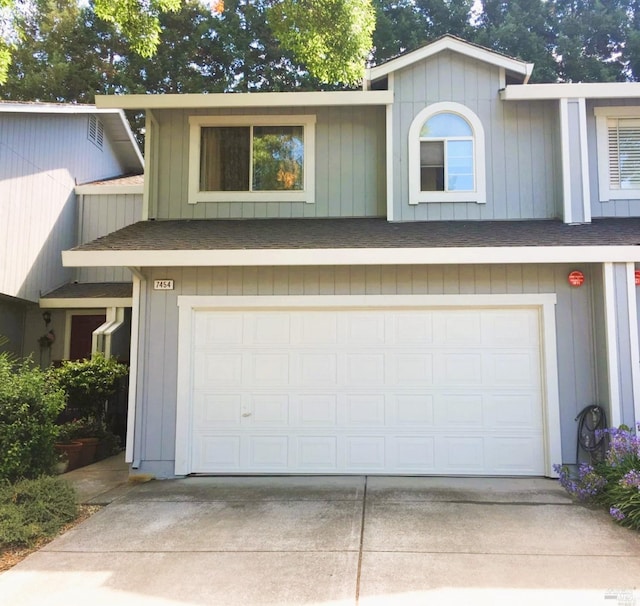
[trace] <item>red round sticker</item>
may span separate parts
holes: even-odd
[[[568,277],[568,281],[571,286],[575,287],[579,287],[583,285],[585,279],[584,274],[580,271],[575,270],[571,272]]]
[[[635,270],[635,284],[636,286],[640,286],[640,270]]]

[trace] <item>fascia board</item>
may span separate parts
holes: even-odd
[[[93,105],[66,105],[44,104],[35,103],[33,104],[20,104],[0,103],[0,113],[22,113],[45,114],[110,114],[119,113],[116,108],[98,108]]]
[[[44,309],[74,309],[97,308],[120,307],[132,307],[132,298],[66,298],[51,298],[43,297],[39,299],[39,306]]]
[[[370,68],[368,76],[370,80],[376,80],[392,72],[398,71],[415,63],[435,55],[445,50],[450,50],[458,53],[505,69],[528,77],[531,73],[533,65],[492,52],[466,43],[462,41],[450,38],[443,38],[431,44],[387,62],[379,66]]]
[[[126,185],[102,185],[87,184],[83,185],[79,185],[75,187],[75,193],[79,195],[121,195],[126,194],[130,195],[139,194],[143,194],[144,188],[144,184]]]
[[[246,93],[177,94],[149,95],[143,94],[96,96],[96,105],[101,108],[140,109],[185,109],[271,107],[339,106],[386,105],[393,102],[393,91],[326,91],[322,92]]]
[[[533,100],[552,100],[564,98],[603,98],[612,99],[640,97],[640,83],[634,82],[623,82],[621,83],[556,83],[517,85],[507,85],[500,93],[500,98],[504,101]]]
[[[129,266],[150,267],[231,266],[291,266],[364,265],[469,264],[586,263],[619,262],[640,262],[640,246],[563,246],[529,247],[404,248],[310,249],[192,250],[145,250],[83,251],[71,250],[62,252],[63,266],[68,267],[125,267]]]

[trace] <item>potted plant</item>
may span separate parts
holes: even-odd
[[[118,362],[112,358],[106,358],[101,354],[97,354],[91,359],[64,362],[53,371],[55,383],[66,393],[66,406],[60,417],[60,421],[76,420],[75,432],[72,438],[85,444],[78,464],[83,465],[91,463],[96,457],[96,451],[100,438],[106,433],[105,416],[108,399],[115,394],[118,387],[118,381],[128,373],[127,366]]]
[[[74,439],[74,436],[78,430],[80,423],[76,420],[59,425],[57,428],[57,438],[54,447],[58,455],[58,460],[66,459],[67,463],[66,471],[70,471],[80,466],[80,455],[83,447],[81,443]]]

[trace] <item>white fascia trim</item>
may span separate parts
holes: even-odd
[[[451,37],[445,36],[439,40],[373,68],[369,69],[369,80],[377,80],[392,72],[398,71],[415,63],[435,55],[445,50],[450,50],[474,59],[488,63],[522,75],[526,77],[530,76],[534,65],[507,57]]]
[[[572,200],[571,175],[570,164],[570,141],[568,111],[568,99],[564,98],[560,100],[560,116],[562,177],[563,193],[563,223],[573,223]]]
[[[127,419],[127,427],[125,439],[125,462],[130,463],[134,462],[134,452],[136,428],[136,408],[137,402],[139,377],[138,372],[138,364],[140,333],[140,310],[141,292],[144,281],[140,279],[138,271],[132,271],[133,277],[133,289],[131,321],[130,357],[129,378],[128,400]]]
[[[79,185],[75,187],[75,193],[79,195],[139,195],[144,193],[144,184],[126,185],[110,185],[86,184],[84,185]]]
[[[132,298],[49,298],[43,297],[39,299],[39,306],[43,309],[86,309],[99,308],[120,307],[127,308],[132,306]]]
[[[177,387],[177,399],[178,405],[176,411],[175,465],[174,471],[176,476],[183,476],[191,472],[192,465],[191,450],[192,438],[191,423],[193,402],[192,404],[191,373],[193,352],[192,343],[192,321],[195,310],[185,304],[181,305],[180,301],[184,297],[178,297],[179,311]]]
[[[279,107],[347,106],[386,105],[393,102],[393,91],[322,91],[320,92],[276,92],[188,94],[165,94],[149,95],[145,94],[96,96],[96,105],[101,108],[144,109],[169,109]]]
[[[533,100],[548,100],[564,98],[598,98],[615,99],[640,97],[640,83],[632,82],[623,82],[619,83],[554,83],[518,85],[520,84],[508,85],[500,92],[500,98],[504,101]]]
[[[588,223],[592,222],[591,203],[590,180],[587,129],[586,102],[584,98],[578,99],[580,139],[580,158],[582,181],[583,220],[583,222]]]
[[[603,263],[604,302],[605,306],[605,322],[609,395],[609,426],[619,427],[622,419],[619,383],[619,367],[617,341],[616,303],[614,270],[612,262]]]
[[[640,246],[561,246],[530,247],[400,248],[287,249],[187,250],[82,251],[62,251],[63,266],[68,267],[175,267],[218,266],[310,266],[343,265],[486,264],[569,263],[640,262]]]
[[[206,116],[196,115],[189,117],[189,145],[188,204],[217,202],[254,202],[258,203],[279,202],[303,202],[309,204],[315,203],[315,136],[316,114],[295,114],[285,116],[259,115]],[[300,190],[254,191],[200,191],[201,143],[201,129],[210,126],[266,126],[264,125],[285,126],[303,126],[304,145],[303,172],[304,188]]]
[[[93,105],[59,104],[35,103],[3,103],[0,103],[0,113],[21,113],[44,114],[110,114],[119,113],[117,108],[99,108]]]
[[[543,294],[463,295],[369,295],[281,296],[178,296],[179,320],[177,403],[176,432],[175,475],[185,475],[191,472],[191,424],[192,410],[191,381],[193,329],[194,314],[200,310],[236,311],[240,309],[298,309],[321,308],[363,309],[465,308],[502,308],[506,307],[539,308],[542,335],[543,377],[544,390],[543,395],[545,458],[545,474],[551,477],[556,475],[552,468],[553,464],[562,462],[560,424],[560,412],[558,384],[555,317],[556,293]]]
[[[630,338],[630,348],[632,383],[632,394],[634,405],[634,427],[640,422],[640,346],[638,328],[637,293],[637,287],[635,283],[635,263],[626,263],[627,300]]]
[[[386,164],[386,199],[387,221],[392,222],[394,218],[394,161],[393,149],[394,145],[393,132],[393,104],[386,105]],[[389,74],[388,88],[393,91],[394,83],[394,74]]]
[[[232,310],[240,308],[271,309],[322,308],[405,308],[428,307],[432,308],[473,307],[501,308],[506,307],[527,307],[556,304],[557,298],[555,293],[531,294],[502,294],[401,295],[394,294],[386,295],[297,295],[235,296],[181,295],[177,297],[179,309],[200,310],[210,309],[217,310]]]

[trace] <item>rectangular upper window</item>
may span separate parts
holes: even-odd
[[[314,202],[314,174],[315,116],[302,115],[298,116],[241,116],[191,117],[189,203],[243,201]]]
[[[619,199],[640,199],[640,107],[625,107],[597,107],[594,111],[596,118],[598,163],[599,191],[601,202]]]

